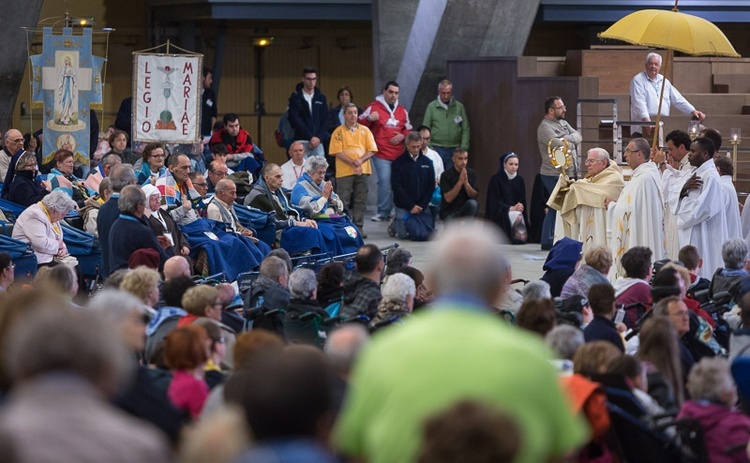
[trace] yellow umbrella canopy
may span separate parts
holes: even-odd
[[[622,18],[605,31],[599,34],[598,38],[619,40],[633,44],[674,50],[696,56],[716,56],[741,57],[720,29],[711,22],[699,17],[678,12],[675,7],[672,11],[648,9],[634,12]]]
[[[599,38],[620,40],[632,44],[673,50],[696,56],[712,56],[741,57],[720,29],[711,22],[699,17],[679,12],[677,8],[678,0],[676,0],[672,10],[659,10],[649,9],[637,11],[626,16],[598,35]],[[665,79],[662,82],[656,121],[656,127],[658,127],[661,116]],[[669,52],[661,72],[666,73],[669,61]],[[658,131],[654,131],[652,146],[656,148]]]

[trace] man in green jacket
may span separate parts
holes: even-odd
[[[470,131],[469,124],[464,105],[452,97],[452,83],[446,79],[440,82],[438,86],[438,97],[427,106],[423,122],[430,130],[432,134],[432,148],[440,154],[446,170],[452,168],[452,152],[458,147],[469,148]]]

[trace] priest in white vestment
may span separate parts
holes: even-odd
[[[733,182],[734,167],[732,162],[728,156],[722,155],[714,156],[714,162],[720,176],[721,185],[724,193],[726,220],[728,234],[729,238],[745,238],[742,229],[739,205],[737,192]]]
[[[700,276],[711,279],[716,269],[724,267],[721,251],[723,243],[729,238],[726,221],[726,213],[723,190],[717,169],[713,161],[714,145],[710,139],[703,137],[697,139],[692,143],[689,158],[690,162],[694,167],[692,174],[685,183],[678,194],[672,194],[670,198],[670,207],[674,207],[677,212],[678,236],[680,246],[691,244],[697,248],[703,260],[703,265],[699,272]]]
[[[621,264],[621,258],[626,251],[635,246],[644,246],[652,249],[654,261],[664,259],[666,255],[663,214],[664,209],[661,188],[661,178],[657,165],[650,161],[650,149],[649,142],[641,137],[629,141],[625,153],[626,161],[633,171],[630,181],[626,183],[616,203],[609,205],[614,208],[610,242],[614,261],[609,277],[614,282],[618,277],[626,276]]]
[[[609,246],[607,232],[610,227],[607,221],[607,205],[618,198],[624,186],[622,173],[617,163],[611,160],[608,152],[602,148],[593,148],[587,152],[587,158],[585,162],[587,173],[585,178],[573,182],[568,178],[561,175],[555,188],[552,193],[548,202],[548,206],[558,211],[556,231],[556,240],[565,236],[583,243],[582,255],[595,246]],[[559,231],[562,236],[557,237]]]
[[[677,260],[680,248],[678,239],[676,211],[670,208],[669,203],[670,194],[674,191],[677,195],[689,176],[692,169],[687,156],[692,142],[688,134],[681,130],[674,130],[666,135],[665,154],[652,152],[652,159],[660,168],[662,180],[662,196],[665,202],[664,207],[664,218],[667,254],[670,259]]]

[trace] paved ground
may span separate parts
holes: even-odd
[[[413,266],[423,271],[427,269],[430,263],[428,252],[429,242],[421,242],[402,241],[387,235],[387,222],[373,222],[369,219],[375,212],[368,208],[365,218],[365,231],[368,237],[365,241],[369,243],[373,243],[381,247],[397,243],[402,247],[410,251],[413,256]],[[514,278],[532,279],[538,279],[543,275],[542,267],[548,251],[540,251],[540,244],[529,244],[525,245],[502,245],[503,250],[511,263]],[[438,234],[442,226],[442,222],[438,222]]]

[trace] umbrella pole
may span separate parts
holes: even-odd
[[[666,57],[664,61],[664,65],[662,69],[663,77],[656,117],[655,125],[653,133],[652,149],[657,148],[657,144],[659,131],[659,125],[661,114],[661,110],[663,102],[667,71],[670,55],[670,50],[667,50]]]

